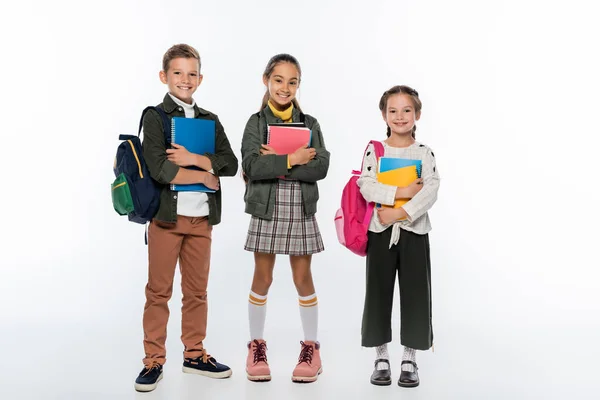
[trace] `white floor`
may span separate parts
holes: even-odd
[[[3,321],[0,336],[2,350],[0,400],[30,399],[59,400],[74,399],[356,399],[587,399],[598,398],[598,322],[585,312],[543,308],[530,315],[528,310],[541,304],[534,299],[520,310],[513,305],[515,297],[525,295],[513,292],[513,302],[486,291],[485,285],[476,289],[457,286],[439,261],[434,269],[434,320],[435,352],[418,352],[421,386],[415,389],[371,386],[369,381],[374,355],[372,350],[360,348],[360,323],[362,308],[362,261],[334,245],[329,252],[315,258],[314,266],[320,304],[320,333],[324,372],[315,384],[295,384],[289,379],[298,354],[301,326],[289,270],[283,257],[278,263],[274,284],[269,297],[266,334],[273,377],[271,383],[250,383],[244,376],[247,334],[246,300],[251,273],[251,255],[240,250],[225,252],[217,243],[211,279],[209,331],[205,346],[218,360],[231,366],[235,374],[228,380],[215,380],[181,373],[180,310],[181,296],[177,289],[171,301],[171,318],[169,323],[168,358],[162,381],[154,392],[143,394],[134,392],[133,383],[141,367],[142,351],[141,311],[143,306],[144,260],[130,264],[111,264],[115,257],[105,255],[90,263],[90,267],[106,266],[103,271],[69,269],[74,285],[60,294],[52,293],[53,278],[49,278],[38,292],[13,296],[2,306],[11,316]],[[393,376],[396,381],[400,371],[401,347],[398,342],[398,315],[394,313],[394,341],[391,346]],[[235,259],[249,265],[231,265],[223,261]]]

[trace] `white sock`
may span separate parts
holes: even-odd
[[[384,359],[389,361],[389,356],[387,347],[387,343],[376,347],[376,359]],[[387,363],[382,362],[378,362],[376,368],[378,370],[385,370],[389,369],[389,364]]]
[[[318,302],[316,294],[313,294],[305,297],[299,296],[299,303],[300,313],[304,334],[304,341],[317,341],[318,319]]]
[[[402,360],[405,361],[411,361],[416,363],[416,350],[405,346]],[[402,371],[412,372],[416,372],[414,366],[411,364],[405,364],[403,365],[402,366]]]
[[[250,291],[249,298],[248,308],[250,331],[250,340],[260,339],[264,339],[264,330],[266,315],[266,309],[267,295],[263,296]]]

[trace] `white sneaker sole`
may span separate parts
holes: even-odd
[[[216,373],[198,370],[194,368],[187,367],[183,366],[182,371],[185,373],[194,374],[208,377],[217,379],[221,379],[230,377],[232,374],[232,370],[230,369],[226,371]]]
[[[134,387],[136,391],[141,392],[149,392],[155,390],[157,386],[159,381],[162,380],[163,375],[162,371],[161,373],[154,384],[141,384],[135,383]]]

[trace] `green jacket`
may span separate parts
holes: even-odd
[[[287,155],[260,155],[261,144],[266,144],[265,130],[266,124],[284,122],[275,116],[267,105],[260,113],[252,115],[246,125],[242,141],[242,169],[249,180],[245,192],[245,212],[259,218],[270,220],[273,216],[277,182],[279,176],[284,176],[289,179],[295,179],[300,181],[303,203],[306,217],[316,214],[319,195],[317,181],[326,178],[329,166],[330,154],[326,149],[322,133],[318,121],[310,115],[305,115],[305,124],[312,132],[311,147],[316,149],[316,157],[305,165],[297,165],[287,170]],[[300,120],[300,112],[294,107],[292,117],[292,121],[296,122]]]
[[[180,167],[176,165],[167,159],[166,144],[163,131],[162,120],[158,112],[151,110],[144,116],[143,127],[143,155],[151,176],[156,181],[162,185],[159,210],[154,218],[162,222],[173,223],[177,222],[177,192],[170,190],[170,183],[176,175]],[[215,154],[203,154],[210,159],[215,176],[234,176],[238,168],[238,161],[232,150],[224,129],[216,115],[195,105],[195,118],[214,120],[216,128],[215,149]],[[209,224],[216,225],[221,221],[221,189],[213,193],[208,193],[209,215]],[[170,119],[174,117],[186,117],[183,108],[177,105],[167,93],[159,106],[167,115]]]

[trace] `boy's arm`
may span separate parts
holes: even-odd
[[[179,172],[180,167],[168,160],[166,152],[166,145],[163,128],[162,120],[157,112],[153,110],[149,110],[145,115],[143,121],[143,137],[142,146],[144,159],[148,167],[151,177],[158,182],[162,184],[169,184]]]
[[[326,149],[319,123],[315,119],[315,121],[311,128],[312,134],[311,147],[315,148],[316,152],[316,157],[304,165],[295,165],[284,175],[288,178],[308,182],[315,182],[325,178],[328,171],[330,160],[330,154]]]
[[[242,168],[246,176],[251,180],[257,180],[274,179],[280,176],[284,176],[288,174],[288,156],[271,154],[267,155],[261,155],[260,150],[263,143],[262,132],[259,132],[259,117],[254,114],[250,118],[246,125],[242,140],[241,155],[242,153]]]
[[[437,200],[437,195],[440,183],[440,178],[436,166],[435,158],[433,153],[429,148],[422,162],[422,170],[423,186],[421,190],[411,198],[412,199],[402,206],[407,215],[407,219],[412,222],[420,217],[430,209]]]
[[[215,154],[206,153],[204,156],[199,156],[199,161],[204,164],[197,164],[197,166],[207,171],[213,170],[214,175],[219,176],[233,176],[237,173],[238,167],[238,160],[233,151],[226,135],[224,129],[217,116],[215,115],[216,136],[215,141]]]
[[[145,114],[143,122],[143,137],[142,146],[144,159],[148,167],[151,177],[158,182],[162,184],[183,184],[204,183],[207,179],[206,172],[190,170],[181,168],[167,159],[166,145],[162,123],[162,120],[156,111],[150,110]]]

